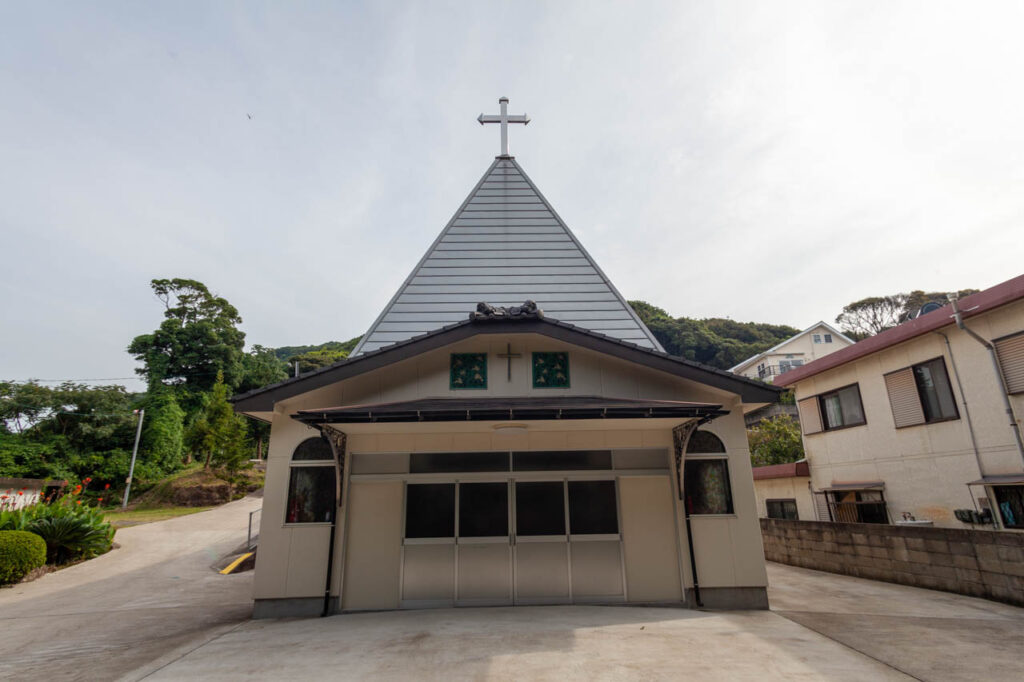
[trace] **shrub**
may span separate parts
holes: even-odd
[[[42,538],[30,532],[16,530],[0,531],[0,584],[14,583],[18,582],[31,571],[42,566],[46,562],[47,550],[46,545]]]
[[[46,558],[49,563],[62,564],[77,559],[90,558],[106,552],[112,547],[113,529],[110,524],[98,523],[88,514],[73,514],[64,516],[54,516],[38,518],[26,525],[26,530],[36,534],[42,538],[46,547]]]
[[[115,529],[105,520],[101,509],[80,504],[76,493],[49,504],[36,504],[16,511],[0,512],[0,531],[7,530],[29,531],[41,537],[45,544],[46,562],[60,564],[77,559],[90,558],[106,552],[111,548]]]

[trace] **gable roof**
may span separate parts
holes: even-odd
[[[823,321],[819,321],[795,335],[756,355],[752,356],[733,367],[728,371],[733,372],[746,368],[761,358],[771,354],[778,349],[787,344],[807,334],[820,327],[825,327],[830,333],[843,339],[849,343],[854,345],[855,341],[827,323]]]
[[[951,305],[946,306],[908,321],[807,364],[793,369],[777,378],[776,385],[790,386],[801,380],[944,327],[955,324]],[[959,300],[959,305],[963,318],[966,319],[1020,299],[1024,299],[1024,274],[1017,277]]]
[[[499,306],[516,306],[533,299],[546,314],[574,325],[661,352],[663,348],[513,158],[498,156],[353,351],[353,357],[461,321],[479,301]]]
[[[559,340],[740,395],[746,403],[763,403],[776,402],[782,389],[722,370],[549,318],[498,319],[469,319],[396,343],[351,357],[324,368],[232,397],[237,412],[259,412],[271,410],[276,402],[407,359],[479,334],[535,333]]]

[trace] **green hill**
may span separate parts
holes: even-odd
[[[629,301],[630,304],[668,353],[722,369],[728,369],[749,357],[765,350],[798,333],[798,329],[785,325],[750,322],[739,322],[724,318],[695,319],[683,317],[673,318],[664,310],[642,301]]]

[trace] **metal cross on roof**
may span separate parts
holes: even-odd
[[[481,113],[478,120],[481,125],[488,123],[501,123],[501,156],[506,157],[510,156],[508,140],[508,123],[521,123],[525,125],[529,123],[530,119],[527,114],[519,115],[508,115],[507,111],[508,97],[502,97],[499,99],[500,109],[500,115],[486,115]]]

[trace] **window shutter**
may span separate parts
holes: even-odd
[[[803,427],[803,433],[807,435],[823,431],[819,405],[817,396],[815,396],[798,401],[801,423]]]
[[[998,341],[994,343],[1009,393],[1024,393],[1024,332]]]
[[[907,368],[884,376],[896,428],[925,424],[925,416],[921,404],[914,375],[912,368]]]

